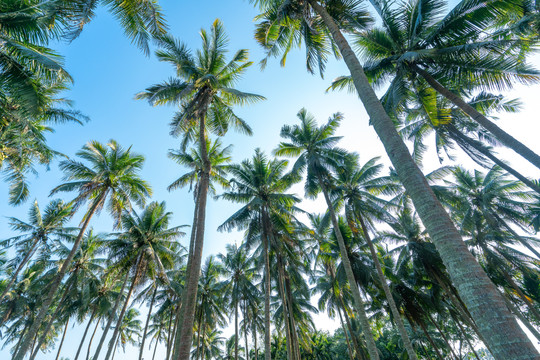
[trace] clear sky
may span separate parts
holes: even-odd
[[[185,171],[166,157],[167,151],[178,147],[179,141],[169,136],[169,122],[175,109],[171,107],[151,107],[147,102],[134,100],[134,95],[152,84],[160,82],[175,74],[171,67],[156,60],[153,55],[146,57],[127,39],[114,19],[104,9],[100,9],[92,22],[86,26],[80,37],[69,44],[61,44],[56,47],[66,57],[66,67],[76,81],[66,96],[75,101],[75,107],[90,117],[91,121],[83,126],[71,124],[56,126],[57,131],[49,137],[49,144],[55,149],[71,157],[89,140],[107,141],[111,138],[147,157],[141,176],[152,184],[154,192],[153,200],[166,201],[168,210],[173,212],[173,225],[191,224],[193,211],[193,197],[186,189],[168,193],[166,187]],[[359,152],[362,162],[379,155],[385,163],[389,163],[373,129],[368,126],[368,118],[356,96],[342,92],[325,94],[325,90],[333,78],[347,73],[345,65],[334,60],[330,61],[324,79],[308,74],[305,69],[303,50],[293,52],[289,57],[285,68],[281,68],[274,58],[263,72],[257,64],[264,56],[253,39],[255,9],[245,0],[211,0],[185,1],[161,0],[162,5],[173,35],[180,38],[192,49],[200,48],[199,30],[203,27],[207,29],[216,18],[222,19],[229,36],[231,53],[241,48],[250,49],[251,58],[255,63],[236,87],[241,90],[264,95],[269,100],[244,108],[238,108],[236,112],[252,126],[255,134],[251,137],[230,133],[222,141],[225,145],[234,144],[233,159],[238,162],[252,155],[255,148],[259,147],[268,153],[277,146],[281,125],[295,123],[298,110],[305,107],[322,122],[337,111],[344,113],[345,119],[338,133],[344,136],[341,145],[349,150]],[[538,138],[540,106],[537,87],[518,88],[509,95],[522,98],[525,106],[520,114],[502,115],[500,125],[533,149],[540,153]],[[38,177],[31,177],[31,196],[28,202],[18,207],[7,206],[7,185],[0,186],[0,239],[11,235],[6,217],[13,216],[25,220],[29,204],[36,198],[43,208],[49,200],[48,192],[62,180],[55,160],[48,171],[40,167]],[[224,251],[225,244],[241,240],[241,233],[219,233],[215,229],[239,207],[224,201],[209,201],[204,256]],[[72,359],[82,335],[80,327],[69,328],[63,355]],[[104,213],[91,223],[96,231],[107,232],[111,231],[111,222]],[[502,153],[532,178],[540,175],[512,154]],[[324,210],[319,202],[303,202],[302,207],[308,211],[320,212]],[[434,153],[426,154],[426,171],[439,166]],[[332,328],[336,325],[324,317],[317,317],[317,328]],[[134,358],[134,348],[125,353],[119,352],[116,359]],[[40,359],[54,359],[55,353],[39,354]],[[302,186],[298,185],[293,190],[302,195]],[[5,349],[0,351],[0,357],[9,355]],[[74,215],[77,222],[81,219],[82,213]],[[464,158],[462,162],[474,166]]]

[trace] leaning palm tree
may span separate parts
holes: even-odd
[[[73,160],[66,160],[60,163],[60,167],[65,173],[65,179],[69,181],[52,189],[52,194],[63,191],[78,191],[77,195],[73,202],[75,208],[79,207],[89,200],[89,207],[83,218],[79,233],[76,238],[70,252],[63,262],[54,279],[49,286],[35,321],[22,342],[13,360],[22,360],[30,348],[32,340],[38,332],[42,322],[49,310],[58,289],[62,281],[69,269],[92,217],[104,207],[106,203],[109,211],[114,218],[116,227],[121,224],[121,212],[125,209],[131,209],[132,201],[140,205],[145,204],[145,198],[151,194],[150,186],[143,180],[139,178],[138,173],[142,166],[144,159],[141,155],[133,154],[130,149],[124,150],[116,141],[111,140],[109,144],[105,145],[95,141],[85,145],[77,154],[82,159],[89,163],[89,165]]]
[[[176,239],[184,234],[181,230],[182,226],[168,228],[169,223],[172,213],[165,211],[165,203],[151,202],[143,211],[140,216],[135,212],[124,211],[122,218],[122,227],[125,231],[119,234],[109,242],[110,257],[113,261],[114,267],[131,274],[131,283],[118,319],[120,322],[126,311],[136,286],[140,286],[149,280],[159,277],[168,283],[166,271],[174,266],[174,259],[175,251],[178,246]],[[113,352],[120,327],[118,322],[113,333],[105,358],[109,359]],[[110,327],[111,317],[93,358],[97,359],[107,332]]]
[[[271,355],[270,350],[271,329],[270,324],[270,307],[271,287],[270,260],[269,256],[270,248],[270,242],[274,240],[272,220],[273,215],[290,215],[295,209],[294,205],[300,201],[297,197],[286,192],[296,180],[295,177],[284,175],[288,161],[275,159],[270,160],[257,148],[252,160],[244,160],[241,164],[231,165],[229,170],[232,176],[231,182],[232,190],[226,192],[220,196],[227,200],[246,204],[229,218],[218,228],[219,230],[246,229],[247,247],[259,238],[262,245],[262,256],[264,265],[265,323],[264,329],[265,337],[265,359],[269,360]]]
[[[178,78],[150,87],[137,95],[137,99],[147,99],[153,106],[169,103],[179,105],[181,109],[175,116],[172,122],[172,133],[177,135],[182,133],[184,146],[190,141],[198,138],[198,144],[203,167],[198,184],[196,226],[193,248],[189,255],[184,301],[182,302],[180,334],[177,338],[174,357],[185,360],[189,358],[192,337],[195,306],[199,273],[201,268],[207,195],[210,181],[211,165],[207,150],[207,132],[215,133],[219,136],[224,135],[231,126],[247,134],[251,134],[251,128],[231,109],[235,105],[242,105],[265,99],[261,96],[240,91],[233,88],[240,77],[252,63],[248,61],[248,51],[244,49],[237,51],[229,61],[225,60],[227,48],[229,42],[221,22],[217,19],[213,24],[209,35],[205,30],[201,30],[202,48],[193,56],[185,45],[169,36],[160,36],[160,49],[156,53],[158,59],[174,66]]]
[[[2,247],[7,247],[16,246],[18,254],[23,257],[19,262],[15,271],[10,274],[11,279],[5,286],[0,298],[0,303],[10,290],[18,275],[37,251],[50,251],[51,240],[51,236],[65,236],[76,229],[70,228],[65,228],[64,225],[71,217],[73,213],[71,204],[67,204],[60,200],[52,200],[42,213],[36,200],[29,210],[29,221],[25,222],[16,218],[10,217],[10,225],[12,229],[26,234],[13,237],[2,242]]]
[[[282,127],[281,137],[290,142],[281,142],[274,153],[279,156],[298,157],[293,167],[292,172],[299,176],[306,172],[305,192],[308,197],[315,198],[319,192],[323,193],[337,239],[343,263],[354,300],[354,308],[359,315],[370,355],[374,359],[379,359],[376,347],[364,306],[352,269],[343,237],[339,228],[338,219],[330,194],[333,178],[332,170],[338,167],[346,158],[345,150],[335,147],[340,138],[334,135],[342,118],[341,114],[334,114],[325,125],[318,127],[315,118],[303,108],[297,115],[302,124],[291,126],[286,125]]]
[[[370,160],[362,166],[358,166],[358,156],[354,154],[349,154],[343,164],[338,168],[336,180],[336,190],[344,200],[346,216],[354,222],[359,224],[363,237],[368,245],[379,279],[387,300],[393,317],[410,359],[418,359],[406,330],[401,316],[384,275],[378,255],[370,235],[370,230],[374,232],[373,220],[383,221],[391,218],[385,208],[390,205],[376,196],[382,194],[392,194],[400,189],[395,186],[388,177],[377,177],[383,166],[376,163],[376,158]]]
[[[520,356],[533,358],[538,357],[538,352],[508,310],[496,288],[468,250],[459,232],[441,204],[437,199],[421,171],[416,164],[369,82],[362,66],[343,33],[350,31],[350,23],[359,17],[353,16],[360,7],[360,1],[280,0],[251,0],[262,8],[264,18],[268,14],[278,14],[277,18],[265,24],[266,29],[258,32],[257,39],[269,49],[269,54],[277,54],[294,46],[290,41],[307,36],[329,34],[351,73],[353,84],[368,114],[370,120],[402,182],[407,191],[462,297],[473,315],[478,321],[479,328],[484,334],[485,339],[490,343],[490,348],[496,357],[509,358]],[[304,43],[308,46],[307,54],[313,54],[314,44],[309,37]],[[470,0],[480,7],[485,5],[481,2]],[[484,312],[486,306],[492,310],[488,313]],[[309,26],[298,27],[299,22]],[[317,57],[324,62],[325,57]]]

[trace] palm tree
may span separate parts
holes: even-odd
[[[138,345],[139,343],[140,332],[142,329],[142,325],[141,320],[137,319],[140,314],[138,310],[132,308],[127,311],[123,317],[122,321],[119,321],[118,325],[118,335],[114,342],[114,348],[112,358],[113,359],[116,352],[116,348],[119,343],[122,347],[123,351],[125,352],[125,348],[127,344],[134,345]]]
[[[294,209],[294,204],[300,200],[292,195],[285,193],[292,185],[296,179],[290,176],[285,176],[287,161],[274,159],[270,160],[257,148],[252,160],[244,160],[241,164],[231,165],[229,171],[232,176],[231,183],[233,190],[226,192],[220,196],[227,200],[246,204],[222,224],[218,230],[230,230],[234,228],[247,230],[246,234],[247,246],[251,246],[258,236],[262,245],[262,255],[264,266],[265,319],[265,359],[269,360],[271,355],[270,348],[271,329],[270,324],[270,305],[271,287],[270,260],[269,256],[270,246],[274,234],[271,218],[274,214],[290,214]]]
[[[373,220],[383,221],[391,218],[385,209],[388,203],[376,197],[380,194],[394,194],[397,190],[388,177],[377,177],[383,165],[376,163],[377,159],[373,158],[361,167],[358,164],[358,155],[350,154],[342,165],[338,168],[336,180],[336,191],[344,198],[346,215],[355,223],[360,223],[361,232],[368,245],[378,276],[399,332],[410,359],[417,359],[416,353],[408,336],[402,319],[383,272],[378,255],[370,235],[368,227],[374,231]]]
[[[160,37],[160,49],[156,54],[159,60],[172,64],[175,68],[178,78],[151,87],[137,95],[137,99],[147,99],[153,106],[168,103],[180,105],[181,109],[175,116],[172,122],[172,134],[184,133],[184,144],[198,137],[200,156],[203,165],[198,185],[196,226],[193,249],[189,253],[184,301],[182,302],[180,335],[177,339],[174,358],[185,360],[189,358],[193,327],[195,306],[199,273],[201,268],[207,195],[212,164],[209,159],[207,149],[207,130],[220,136],[226,133],[231,126],[247,134],[251,134],[251,128],[233,112],[232,106],[245,104],[265,99],[262,96],[243,92],[233,88],[239,78],[252,63],[247,61],[249,53],[244,49],[237,51],[230,61],[225,60],[228,40],[221,22],[217,19],[213,24],[209,35],[205,30],[201,30],[202,48],[194,58],[185,45],[168,36]]]
[[[52,200],[42,213],[36,200],[29,210],[29,221],[25,222],[16,218],[10,217],[10,225],[13,230],[27,234],[13,237],[2,242],[2,246],[6,247],[15,246],[22,259],[20,260],[14,273],[10,274],[11,280],[6,284],[0,297],[0,302],[8,293],[22,270],[38,250],[43,251],[50,251],[51,240],[51,236],[65,236],[76,229],[70,228],[65,228],[64,225],[71,217],[73,213],[71,204],[67,204],[60,200]]]
[[[29,330],[19,349],[18,353],[14,356],[14,360],[22,360],[29,349],[32,340],[35,336],[52,303],[54,297],[78,250],[84,234],[94,214],[103,208],[108,198],[107,206],[115,221],[116,227],[121,224],[121,213],[123,209],[130,209],[132,201],[143,206],[146,197],[151,194],[150,187],[146,182],[139,178],[137,173],[141,169],[144,159],[141,155],[132,154],[130,149],[124,150],[116,141],[111,140],[109,144],[105,145],[95,141],[85,145],[77,154],[81,158],[89,163],[89,165],[73,160],[65,160],[60,163],[60,167],[65,173],[65,179],[69,181],[52,189],[52,194],[62,191],[79,191],[73,202],[75,208],[83,205],[86,201],[90,201],[90,206],[83,218],[79,233],[74,242],[72,248],[49,287],[35,322]]]
[[[112,354],[120,326],[120,322],[126,312],[131,297],[137,285],[141,287],[149,278],[154,279],[159,276],[163,281],[168,281],[166,270],[173,267],[175,251],[177,244],[176,239],[184,234],[181,230],[182,226],[168,228],[169,223],[172,213],[165,211],[165,203],[151,202],[143,211],[140,216],[135,212],[124,211],[121,221],[124,232],[116,235],[114,239],[109,242],[110,257],[114,263],[114,267],[133,274],[131,278],[131,284],[118,319],[118,323],[113,333],[105,359],[108,360]],[[107,326],[94,356],[97,360],[104,339],[110,326]]]
[[[243,248],[236,245],[227,244],[226,248],[226,254],[218,254],[218,258],[221,262],[224,269],[226,286],[226,298],[230,299],[229,305],[234,309],[235,333],[235,360],[238,360],[238,348],[239,330],[238,326],[239,318],[239,307],[241,300],[246,301],[245,295],[256,294],[257,291],[253,283],[254,271],[252,261],[248,256],[247,252]]]
[[[539,80],[538,73],[519,59],[528,43],[517,36],[501,37],[499,32],[492,30],[479,36],[478,29],[485,29],[501,20],[501,12],[510,13],[514,10],[519,2],[493,1],[479,6],[478,2],[473,0],[464,0],[459,3],[445,16],[441,18],[440,13],[446,1],[438,0],[423,4],[424,0],[415,0],[404,2],[396,9],[379,0],[371,1],[382,20],[384,29],[375,28],[357,36],[355,42],[367,61],[366,74],[373,75],[374,83],[381,83],[382,79],[392,78],[391,85],[386,96],[391,103],[399,102],[409,82],[416,82],[415,75],[419,77],[493,135],[506,146],[512,149],[540,169],[540,156],[497,126],[473,106],[469,105],[462,97],[467,96],[476,88],[503,89],[511,88],[513,82],[530,83]]]
[[[323,192],[340,250],[342,260],[351,289],[354,301],[355,310],[359,315],[370,355],[374,359],[378,359],[376,347],[364,308],[364,304],[360,294],[348,256],[343,236],[339,228],[338,219],[329,192],[332,180],[331,169],[337,167],[346,157],[344,150],[337,148],[336,145],[340,138],[334,135],[342,118],[341,114],[335,114],[323,125],[317,128],[316,119],[303,108],[297,115],[302,124],[293,126],[283,125],[281,132],[281,137],[286,139],[290,142],[281,142],[274,153],[279,156],[299,157],[293,166],[292,172],[298,175],[306,173],[306,196],[314,198],[319,192]]]
[[[360,2],[336,0],[328,3],[315,0],[295,0],[291,1],[277,0],[252,0],[267,13],[273,11],[280,14],[278,20],[269,25],[266,40],[270,42],[285,29],[295,32],[293,26],[299,22],[321,25],[331,36],[352,75],[354,86],[365,107],[371,122],[402,182],[409,194],[426,228],[437,248],[463,299],[473,315],[496,357],[509,358],[522,354],[526,357],[537,357],[538,353],[534,348],[506,307],[503,300],[493,284],[468,250],[455,226],[434,194],[422,173],[415,163],[408,150],[370,84],[359,61],[342,32],[347,31],[351,12],[359,7]],[[303,32],[312,35],[317,32],[314,26]],[[302,37],[304,33],[297,33],[292,39]],[[279,53],[280,47],[272,47],[274,53]],[[490,309],[489,313],[484,312],[486,307]],[[280,48],[290,49],[289,45]],[[304,42],[310,46],[310,40]],[[517,334],[511,337],[507,333]]]

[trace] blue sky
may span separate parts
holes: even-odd
[[[174,212],[173,225],[191,224],[193,209],[193,197],[186,189],[168,193],[166,187],[185,171],[166,157],[167,150],[178,147],[179,141],[169,136],[168,124],[175,110],[173,107],[151,107],[147,102],[134,100],[134,95],[152,84],[160,82],[174,75],[171,67],[156,60],[153,55],[146,57],[125,37],[117,23],[104,9],[100,9],[92,22],[86,26],[80,37],[69,44],[59,44],[56,48],[66,57],[66,67],[76,81],[66,96],[75,101],[75,107],[90,117],[91,121],[83,126],[71,124],[56,127],[56,132],[49,137],[49,145],[71,157],[89,140],[107,141],[112,138],[146,157],[146,162],[141,175],[152,185],[154,192],[153,200],[166,201],[168,210]],[[238,108],[236,112],[252,126],[255,134],[251,137],[230,133],[222,141],[225,145],[234,144],[233,159],[238,162],[252,155],[255,148],[259,147],[268,153],[278,144],[280,127],[286,123],[295,123],[298,109],[305,107],[321,121],[325,121],[331,114],[339,111],[346,115],[338,134],[344,136],[341,145],[351,151],[359,151],[362,163],[374,156],[381,156],[384,163],[388,162],[374,131],[368,124],[368,118],[356,96],[345,93],[324,93],[332,78],[348,73],[343,63],[330,60],[324,79],[308,74],[305,69],[303,50],[295,51],[289,56],[286,67],[282,69],[274,58],[263,72],[257,64],[265,56],[253,39],[255,9],[245,0],[229,0],[171,1],[161,1],[172,34],[196,50],[200,45],[199,30],[203,27],[207,29],[216,18],[222,19],[229,36],[231,53],[240,48],[250,49],[251,58],[255,63],[237,85],[238,89],[263,95],[269,100],[244,108]],[[539,107],[537,86],[526,89],[518,88],[509,95],[523,98],[524,108],[520,114],[506,115],[500,125],[539,153],[540,146],[537,140]],[[29,203],[36,198],[43,208],[49,200],[48,192],[62,180],[55,161],[48,170],[40,168],[38,177],[31,177],[31,201],[18,207],[7,206],[7,186],[0,187],[0,237],[5,238],[11,235],[6,217],[11,216],[25,219]],[[217,233],[216,228],[239,207],[222,201],[209,201],[204,256],[224,251],[225,244],[241,240],[241,233]],[[63,356],[73,357],[82,332],[79,327],[69,329]],[[93,228],[98,231],[107,232],[111,230],[111,222],[104,213],[93,221]],[[322,211],[321,201],[303,202],[302,207],[308,211]],[[514,164],[534,178],[539,173],[517,159]],[[333,328],[334,324],[324,317],[316,317],[319,328]],[[438,163],[433,153],[426,164],[426,170],[436,168]],[[116,359],[132,358],[133,349],[125,354],[118,352]],[[40,359],[54,359],[55,353],[39,354]],[[302,185],[297,185],[293,190],[302,196]],[[502,152],[510,160],[514,155]],[[0,356],[7,356],[7,350],[2,350]],[[75,216],[75,221],[80,221],[81,213]],[[63,197],[70,200],[71,193]],[[463,163],[471,164],[464,158]]]

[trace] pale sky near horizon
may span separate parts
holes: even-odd
[[[186,189],[168,193],[166,187],[185,171],[166,157],[167,150],[178,147],[178,140],[169,136],[169,122],[175,109],[171,107],[151,107],[147,102],[134,100],[135,93],[175,75],[171,67],[157,61],[153,55],[146,57],[124,36],[116,21],[102,8],[92,22],[86,26],[80,37],[70,44],[61,44],[56,48],[65,56],[67,69],[76,81],[66,96],[75,101],[75,108],[90,116],[91,121],[82,127],[72,124],[55,126],[57,132],[49,136],[49,145],[71,157],[89,140],[107,141],[112,138],[146,157],[145,165],[141,175],[152,184],[154,192],[153,200],[166,201],[168,210],[173,212],[172,225],[190,224],[193,211],[193,197]],[[277,59],[270,60],[267,68],[262,72],[257,64],[264,54],[253,39],[255,9],[245,0],[160,1],[162,5],[173,35],[180,38],[194,51],[200,47],[199,31],[201,27],[208,29],[216,17],[221,19],[231,40],[229,48],[231,53],[240,48],[250,48],[251,58],[255,63],[237,85],[238,89],[263,95],[269,100],[243,108],[237,108],[237,113],[252,126],[255,135],[248,137],[230,132],[222,141],[224,145],[233,144],[233,161],[238,162],[252,155],[257,146],[269,154],[280,140],[279,131],[282,125],[295,123],[298,110],[305,106],[321,123],[335,112],[342,112],[345,118],[338,132],[343,138],[340,145],[350,151],[358,151],[362,163],[375,156],[380,156],[383,163],[390,165],[373,129],[368,126],[368,117],[356,96],[344,92],[324,93],[332,78],[349,73],[343,63],[333,60],[329,62],[324,79],[307,74],[304,63],[304,49],[293,51],[287,61],[286,67],[281,68]],[[524,109],[518,114],[501,114],[499,125],[538,153],[540,149],[538,139],[540,106],[539,95],[540,84],[526,88],[519,86],[508,95],[522,99]],[[11,237],[7,217],[25,219],[30,204],[35,198],[43,208],[50,200],[48,192],[62,180],[55,160],[48,171],[40,167],[38,178],[31,177],[31,195],[29,201],[18,207],[7,206],[7,185],[0,187],[0,239]],[[225,244],[241,240],[241,233],[217,233],[216,228],[240,206],[235,204],[211,200],[208,206],[204,256],[224,252]],[[73,358],[82,334],[80,326],[69,329],[62,357]],[[540,173],[508,151],[501,151],[502,155],[531,178],[540,178]],[[104,213],[91,223],[96,231],[107,232],[111,230],[111,220]],[[323,212],[322,201],[305,201],[301,206],[306,211]],[[441,166],[431,151],[426,156],[425,172]],[[323,316],[316,316],[317,327],[332,329],[337,325]],[[115,359],[130,359],[137,355],[137,349],[129,348],[127,353],[118,352]],[[47,354],[40,353],[38,359],[55,359],[55,351]],[[460,162],[471,168],[478,167],[461,155]],[[292,191],[303,196],[303,185],[299,184]],[[0,356],[8,356],[8,349],[2,349]],[[533,63],[540,69],[540,60],[536,57]],[[67,194],[62,197],[69,200],[72,194]],[[82,217],[80,213],[75,216],[76,221]],[[150,358],[152,353],[146,352],[146,359]]]

